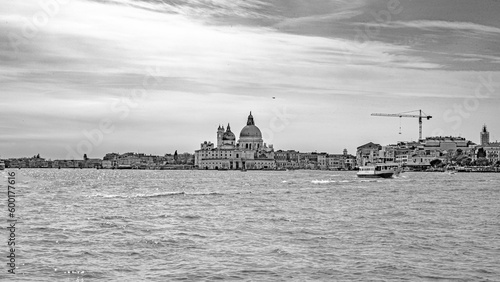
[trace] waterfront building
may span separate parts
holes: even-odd
[[[432,159],[431,161],[435,159],[439,159],[445,163],[451,163],[456,162],[457,158],[459,159],[466,158],[474,159],[476,144],[471,141],[462,137],[444,136],[446,137],[439,136],[437,137],[429,137],[424,140],[422,149],[416,153],[418,157],[427,157],[422,160],[425,162],[426,158]]]
[[[331,170],[350,170],[356,167],[356,157],[352,155],[348,154],[348,153],[347,149],[344,149],[342,154],[327,154],[326,157],[325,163],[326,169]],[[322,158],[322,156],[318,155],[318,163],[320,163],[320,158]],[[320,168],[322,164],[321,162],[320,166]]]
[[[236,141],[236,136],[231,130],[230,123],[225,130],[224,127],[219,125],[217,132],[217,146],[210,142],[206,141],[202,143],[199,150],[195,151],[194,160],[195,166],[200,169],[213,170],[265,169],[276,169],[276,163],[274,150],[272,145],[268,146],[263,142],[262,134],[260,130],[256,125],[251,112],[247,120],[247,125],[241,130],[238,141]]]
[[[328,164],[327,162],[328,154],[323,152],[323,153],[318,154],[317,157],[318,168],[322,170],[328,169]]]
[[[52,164],[52,167],[55,168],[78,168],[82,167],[83,169],[83,160],[54,160]]]
[[[288,168],[290,165],[289,158],[288,160],[288,155],[287,151],[279,150],[275,152],[275,159],[277,168]]]
[[[103,160],[95,158],[91,159],[84,160],[83,165],[84,168],[101,168]]]
[[[488,145],[482,146],[482,147],[486,154],[486,159],[492,164],[494,164],[500,161],[500,142],[493,142],[491,143],[486,144]]]
[[[103,160],[102,163],[102,168],[105,169],[111,169],[117,166],[116,161],[108,160]]]
[[[18,158],[14,159],[9,159],[7,163],[6,161],[6,167],[13,168],[28,168],[29,166],[29,159],[27,158]]]
[[[473,160],[476,148],[474,143],[462,137],[441,136],[435,137],[428,137],[418,142],[399,142],[395,145],[380,146],[371,142],[362,146],[358,147],[357,155],[358,161],[358,166],[366,165],[367,163],[380,162],[393,162],[400,163],[413,169],[418,170],[429,168],[431,166],[431,162],[437,159],[444,163],[460,163]],[[493,158],[496,153],[492,153]]]
[[[444,151],[456,151],[457,149],[461,149],[466,150],[470,145],[474,143],[462,137],[444,136],[446,137],[439,136],[435,137],[427,137],[422,143],[426,151],[437,151],[435,150]]]
[[[344,149],[343,154],[344,165],[344,169],[349,170],[351,170],[355,168],[356,166],[356,156],[349,154],[348,153],[347,149]]]
[[[275,156],[276,166],[279,168],[294,169],[298,169],[300,168],[299,161],[299,156],[300,152],[293,150],[289,150],[285,151],[283,150],[279,150],[275,152]]]
[[[500,161],[500,142],[490,142],[490,136],[488,131],[486,125],[484,125],[481,132],[480,133],[480,138],[481,144],[477,146],[475,146],[473,155],[475,160],[479,159],[479,155],[480,150],[484,156],[484,158],[488,160],[491,164],[494,164]]]
[[[299,168],[306,169],[318,169],[318,153],[316,152],[308,152],[300,153],[299,151],[298,156]]]
[[[376,144],[372,142],[370,142],[366,144],[358,147],[357,150],[356,155],[357,165],[358,167],[367,165],[369,163],[375,163],[379,161],[379,152],[382,148],[381,144]]]

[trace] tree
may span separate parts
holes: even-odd
[[[472,162],[472,159],[468,157],[462,159],[460,164],[463,166],[470,166]]]
[[[485,152],[484,148],[479,148],[477,152],[477,157],[478,159],[483,158],[487,157],[486,156],[486,150]]]
[[[430,164],[431,166],[436,167],[442,163],[443,162],[439,159],[435,159],[431,161]]]
[[[87,154],[84,154],[83,158],[85,161],[88,160]]]
[[[498,154],[496,152],[493,151],[489,152],[489,153],[487,157],[488,159],[493,160],[498,158]]]
[[[178,156],[177,149],[174,154],[174,160],[177,164],[178,158]]]
[[[476,164],[479,166],[488,166],[490,164],[489,160],[483,157],[484,158],[479,158],[476,160]]]
[[[40,154],[37,154],[36,158],[39,159],[40,158]]]
[[[461,164],[463,161],[463,160],[467,158],[465,155],[458,155],[455,159],[455,160],[457,164]]]

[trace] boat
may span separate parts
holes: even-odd
[[[398,175],[401,171],[401,167],[399,164],[395,163],[376,163],[378,164],[371,165],[361,166],[357,172],[357,176],[361,178],[390,178],[394,176],[394,175]]]
[[[0,161],[0,170],[4,170],[5,169],[5,165],[4,161]]]
[[[116,168],[119,169],[132,169],[132,166],[130,165],[120,165]]]

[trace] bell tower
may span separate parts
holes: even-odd
[[[488,133],[486,125],[484,125],[482,131],[480,133],[480,141],[482,146],[485,146],[489,144],[489,131]]]
[[[217,147],[218,147],[222,146],[223,142],[224,127],[220,125],[219,126],[217,132]]]

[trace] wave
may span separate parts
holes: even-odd
[[[211,196],[224,195],[224,193],[214,192],[202,192],[198,193],[186,193],[186,195],[195,196],[207,196],[205,195]]]
[[[96,193],[89,196],[89,197],[108,198],[159,198],[164,197],[181,196],[179,195],[188,196],[215,196],[224,195],[224,193],[216,192],[207,192],[191,193],[187,193],[183,191],[178,191],[174,192],[166,192],[162,193],[146,194],[121,195],[119,194],[108,194]]]
[[[350,183],[354,181],[346,180],[312,180],[311,183],[316,184],[321,184],[338,183]]]
[[[179,217],[182,217],[180,218],[187,219],[201,219],[202,217],[198,215],[183,215]]]
[[[334,180],[312,180],[311,183],[316,184],[325,184],[338,182]]]

